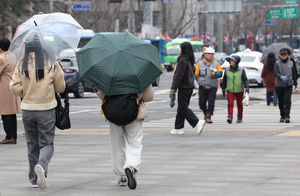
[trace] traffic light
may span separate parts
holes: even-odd
[[[109,3],[122,3],[122,0],[110,0]]]

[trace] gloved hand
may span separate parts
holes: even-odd
[[[170,102],[170,107],[173,108],[175,106],[176,92],[174,91],[170,91],[169,98],[171,99]]]
[[[224,96],[225,98],[226,92],[225,94],[225,89],[222,89],[223,98]]]
[[[282,81],[287,81],[287,76],[280,76],[280,79],[284,80]]]

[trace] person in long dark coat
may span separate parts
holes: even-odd
[[[270,105],[271,101],[271,97],[273,94],[273,102],[274,106],[277,106],[277,95],[275,89],[275,79],[274,66],[276,61],[275,54],[272,52],[271,51],[268,55],[266,63],[264,65],[262,73],[263,75],[266,87],[266,97],[267,105]]]

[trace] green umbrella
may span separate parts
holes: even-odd
[[[142,93],[162,72],[161,66],[159,60],[158,51],[156,47],[146,42],[130,33],[103,34],[97,34],[82,48],[76,53],[79,69],[80,79],[91,84],[96,88],[108,95],[129,94]]]

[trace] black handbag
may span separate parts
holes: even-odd
[[[67,93],[65,100],[64,98],[64,107],[62,107],[60,95],[56,93],[55,92],[55,96],[57,101],[57,105],[55,109],[56,117],[56,121],[55,126],[60,129],[62,130],[71,128],[71,125],[69,115],[69,97]]]

